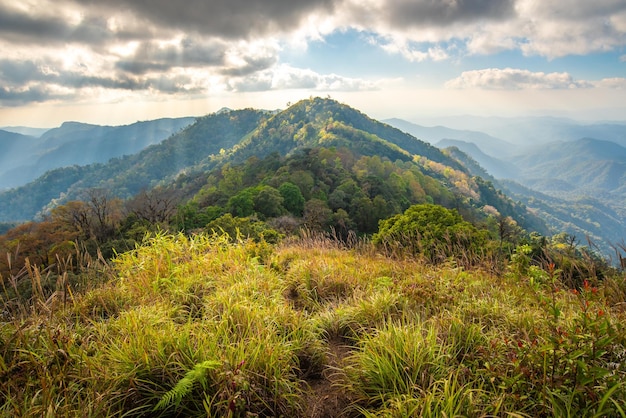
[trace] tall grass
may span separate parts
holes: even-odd
[[[5,315],[0,323],[0,416],[310,416],[308,392],[325,385],[347,408],[336,412],[351,416],[626,416],[626,381],[625,280],[623,276],[584,281],[580,290],[565,290],[559,270],[515,271],[499,275],[450,263],[436,266],[412,259],[382,256],[364,242],[348,245],[330,237],[304,236],[304,240],[275,246],[242,240],[233,243],[224,237],[155,234],[136,249],[119,255],[110,266],[92,259],[66,276],[29,266],[17,276],[4,281],[7,295],[28,285],[28,294],[3,299]],[[54,278],[54,291],[44,284]]]

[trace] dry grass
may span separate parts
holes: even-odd
[[[303,240],[277,246],[245,241],[232,244],[219,237],[155,235],[137,250],[119,255],[112,271],[103,266],[80,273],[93,276],[93,285],[73,288],[61,277],[60,285],[68,297],[50,299],[39,285],[47,274],[31,266],[20,279],[32,280],[30,298],[22,299],[19,310],[13,304],[0,326],[0,416],[319,416],[323,411],[350,416],[626,416],[626,333],[624,329],[624,277],[616,276],[574,292],[561,289],[558,271],[545,271],[540,281],[517,273],[496,276],[477,269],[468,271],[453,265],[431,266],[412,259],[381,256],[364,242],[342,243],[326,237],[305,236]],[[330,402],[323,408],[313,395],[324,395]]]

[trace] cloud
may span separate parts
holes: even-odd
[[[391,39],[387,42],[380,42],[381,48],[392,54],[399,54],[405,57],[409,61],[413,62],[434,61],[440,61],[447,60],[450,56],[448,50],[450,49],[454,49],[454,46],[445,49],[440,46],[428,46],[416,45],[406,40]]]
[[[247,77],[243,77],[229,80],[228,85],[229,89],[240,92],[249,91],[278,90],[301,89],[313,90],[322,92],[333,91],[355,91],[374,90],[378,88],[377,84],[363,79],[344,77],[334,74],[319,74],[311,70],[295,68],[287,65],[280,65],[272,69],[256,73]]]
[[[147,39],[155,35],[150,26],[142,25],[135,19],[124,17],[118,18],[118,26],[112,25],[113,21],[111,16],[103,16],[96,14],[89,10],[73,9],[66,6],[60,1],[53,3],[49,3],[45,0],[34,2],[34,6],[29,9],[22,9],[15,7],[18,3],[14,3],[9,6],[5,1],[0,0],[0,33],[4,41],[9,41],[14,45],[35,45],[62,46],[68,44],[83,44],[95,49],[113,42],[136,39]],[[122,21],[133,21],[134,25],[120,25]]]
[[[280,59],[285,46],[297,44],[305,48],[311,39],[323,40],[327,35],[349,30],[360,32],[375,45],[410,62],[461,60],[466,56],[491,54],[515,50],[525,54],[555,58],[573,54],[622,50],[626,45],[626,2],[622,0],[387,0],[36,0],[24,1],[0,0],[0,78],[2,85],[0,104],[32,101],[59,100],[95,93],[92,89],[170,94],[200,92],[217,83],[232,91],[253,91],[306,88],[323,91],[376,89],[376,85],[363,79],[294,68]],[[599,83],[575,80],[567,73],[533,73],[523,70],[492,69],[465,73],[447,84],[447,88],[558,89],[595,86]],[[606,79],[604,85],[620,85],[619,81]]]
[[[532,72],[528,70],[507,68],[503,69],[491,68],[490,69],[476,70],[463,72],[460,76],[445,83],[446,89],[475,89],[498,90],[515,90],[530,89],[534,90],[547,89],[570,89],[593,88],[620,89],[626,89],[626,78],[608,78],[597,81],[576,80],[567,72],[557,73]]]
[[[396,0],[394,1],[386,2],[383,10],[384,16],[390,25],[397,27],[418,27],[429,26],[446,27],[458,23],[495,20],[509,19],[515,15],[515,0],[443,0],[439,1],[425,0]]]
[[[363,1],[349,0],[339,9],[343,13],[336,18],[336,26],[352,27],[376,33],[382,47],[386,47],[390,39],[397,44],[409,43],[424,44],[423,48],[415,50],[426,55],[429,48],[455,43],[465,46],[457,49],[459,55],[491,54],[506,50],[518,50],[527,55],[537,55],[553,58],[574,54],[612,51],[626,45],[626,3],[622,0],[601,0],[590,2],[586,0],[492,0],[443,0],[439,1],[423,0],[375,0]],[[410,60],[417,53],[406,49],[395,49],[394,53],[399,53]]]
[[[569,73],[554,73],[532,72],[527,70],[507,68],[503,69],[493,68],[488,69],[476,70],[463,72],[460,76],[445,83],[445,87],[449,89],[469,89],[473,88],[486,89],[511,90],[528,89],[566,89],[586,87],[590,87],[589,83],[582,81],[576,81]]]
[[[46,59],[17,61],[2,59],[0,63],[0,83],[3,87],[0,92],[0,104],[8,106],[13,106],[26,104],[30,102],[37,102],[80,99],[87,94],[93,93],[93,89],[133,91],[144,91],[169,94],[186,93],[199,93],[205,89],[203,78],[196,79],[191,75],[173,71],[160,74],[142,75],[126,74],[122,72],[90,72],[86,66],[78,67],[72,70],[64,69],[62,61]]]
[[[99,11],[98,13],[114,14],[120,11],[127,12],[144,17],[156,26],[174,30],[234,39],[250,39],[255,36],[279,32],[288,32],[299,27],[300,23],[314,12],[332,13],[334,0],[210,0],[188,0],[182,1],[160,0],[74,0],[73,3],[77,6]]]
[[[626,90],[626,78],[614,77],[616,78],[606,78],[594,83],[594,86],[601,88],[616,90]]]
[[[224,63],[227,46],[224,42],[217,40],[204,41],[189,38],[185,38],[177,42],[164,43],[156,41],[144,41],[130,55],[123,57],[115,63],[116,68],[135,74],[144,74],[148,72],[163,72],[175,67],[209,67],[223,65]]]
[[[28,103],[49,101],[55,99],[66,99],[71,98],[66,95],[61,95],[55,94],[50,91],[44,86],[44,87],[38,85],[18,89],[14,88],[0,87],[0,102],[5,106],[20,106]]]

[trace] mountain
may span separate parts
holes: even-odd
[[[500,180],[496,183],[511,197],[522,202],[527,208],[548,223],[554,232],[565,232],[575,237],[582,245],[587,245],[589,240],[605,257],[615,258],[615,250],[614,245],[623,243],[626,236],[625,207],[617,208],[612,205],[607,204],[605,200],[592,197],[574,196],[567,198],[560,198],[533,190],[510,180]]]
[[[249,109],[221,112],[205,116],[175,135],[136,154],[114,159],[105,164],[95,164],[57,169],[22,187],[0,194],[0,221],[27,219],[69,199],[76,199],[88,188],[105,188],[120,197],[129,197],[157,185],[177,185],[185,196],[192,197],[197,193],[227,202],[229,195],[216,196],[217,182],[227,168],[245,164],[249,173],[244,177],[256,187],[262,167],[274,166],[275,188],[290,179],[291,183],[301,183],[302,194],[335,202],[337,208],[355,198],[355,184],[362,190],[358,208],[362,211],[359,216],[367,218],[364,222],[370,229],[380,218],[372,218],[374,212],[388,214],[403,210],[412,202],[429,201],[457,208],[468,216],[485,217],[482,207],[489,204],[506,216],[513,216],[523,226],[541,228],[542,222],[494,189],[490,183],[471,176],[463,165],[437,148],[391,126],[372,119],[357,110],[329,99],[316,98],[301,101],[278,113]]]
[[[68,199],[78,199],[85,190],[99,187],[108,189],[121,197],[129,197],[167,178],[172,178],[183,170],[188,170],[212,155],[219,155],[220,150],[232,147],[257,126],[264,114],[253,109],[233,112],[216,114],[200,118],[193,124],[157,144],[150,146],[136,154],[111,159],[106,163],[96,163],[84,166],[75,165],[51,170],[27,184],[0,194],[0,222],[32,219],[45,208]],[[77,125],[70,123],[69,130],[95,129],[92,126]]]
[[[626,146],[626,122],[607,122],[585,123],[566,118],[552,117],[484,117],[464,115],[460,116],[429,118],[417,118],[422,123],[443,125],[455,129],[478,131],[508,142],[519,148],[530,148],[543,145],[550,142],[561,141],[575,141],[583,137],[599,138]],[[463,139],[452,136],[448,136],[457,139]],[[481,146],[484,151],[489,150]]]
[[[535,150],[521,155],[511,160],[521,170],[519,178],[520,182],[538,191],[551,192],[563,192],[594,195],[603,192],[609,192],[626,198],[626,148],[610,141],[587,138],[583,138],[575,141],[550,143]]]
[[[0,148],[2,151],[0,154],[0,190],[8,188],[11,183],[9,177],[5,174],[18,167],[28,164],[31,160],[33,151],[41,141],[38,138],[9,131],[0,130]]]
[[[10,149],[3,157],[11,163],[3,165],[0,174],[0,188],[17,187],[35,179],[49,170],[74,165],[84,165],[100,162],[105,162],[112,158],[136,153],[148,146],[159,142],[193,122],[195,118],[188,117],[175,119],[169,118],[140,122],[123,126],[105,126],[93,125],[76,122],[66,122],[59,127],[48,130],[38,138],[26,137],[19,148]]]
[[[491,175],[497,178],[518,178],[519,170],[515,165],[500,159],[498,159],[486,154],[474,143],[452,139],[443,139],[435,144],[437,147],[442,149],[450,147],[455,147],[470,156],[483,168]]]
[[[623,242],[626,236],[626,162],[625,156],[626,122],[583,123],[564,118],[541,117],[508,118],[463,116],[440,118],[420,119],[421,123],[446,125],[452,132],[447,138],[433,142],[467,167],[471,173],[490,180],[494,185],[525,205],[536,214],[545,220],[554,233],[564,231],[573,235],[583,242],[587,236],[599,246],[606,257],[614,256],[613,245]],[[427,128],[404,121],[390,120],[402,129],[425,136],[442,134],[446,131]],[[511,150],[497,153],[483,152],[490,143],[485,141],[485,137],[504,139]],[[462,140],[458,139],[462,132],[482,132],[482,135],[468,135]]]
[[[481,149],[489,155],[497,157],[512,155],[516,147],[512,144],[482,132],[467,130],[452,129],[444,126],[439,126],[427,127],[412,123],[401,119],[394,118],[383,121],[416,137],[429,142],[435,144],[445,139],[457,140],[475,144]]]
[[[427,143],[388,125],[372,119],[355,109],[332,100],[316,98],[299,102],[276,114],[261,125],[238,146],[233,156],[234,160],[240,162],[251,156],[261,157],[273,152],[286,155],[300,149],[319,146],[329,147],[333,146],[355,148],[363,155],[374,155],[385,156],[392,160],[398,159],[411,160],[413,155],[420,155],[433,161],[443,163],[458,169],[463,169],[455,160],[449,158],[437,148]]]
[[[7,127],[0,127],[0,130],[16,133],[23,135],[30,136],[37,138],[39,137],[49,130],[49,128],[35,128],[20,126],[11,126]]]
[[[484,155],[474,146],[465,144],[462,150],[455,146],[449,146],[445,151],[466,166],[472,175],[480,176],[492,182],[495,187],[502,190],[513,199],[520,202],[534,214],[545,221],[553,233],[565,232],[575,237],[582,245],[587,245],[589,240],[595,248],[608,258],[615,257],[614,245],[622,242],[626,236],[626,208],[623,204],[625,198],[622,192],[624,181],[624,172],[623,167],[611,173],[611,169],[622,165],[618,162],[607,162],[601,159],[613,155],[617,158],[623,158],[623,148],[610,142],[585,139],[571,143],[555,143],[547,146],[544,153],[538,153],[532,156],[524,155],[525,164],[536,162],[537,166],[547,165],[548,175],[557,175],[557,170],[549,168],[558,165],[557,161],[565,160],[572,164],[579,163],[586,167],[578,174],[571,165],[562,164],[563,170],[560,174],[569,178],[567,180],[551,177],[527,179],[496,178],[488,172],[473,158],[475,154]],[[455,142],[442,141],[441,145],[464,145]],[[528,173],[535,173],[532,168],[528,168]],[[598,167],[598,171],[593,171],[590,167]]]

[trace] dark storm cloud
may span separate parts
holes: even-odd
[[[71,22],[55,10],[36,9],[38,13],[28,13],[10,8],[0,1],[0,35],[3,39],[16,43],[33,43],[39,46],[69,43],[77,43],[89,45],[93,48],[117,40],[135,40],[148,39],[154,35],[152,29],[146,26],[138,27],[126,27],[113,31],[109,28],[105,16],[91,15],[89,10],[85,10],[82,19],[77,22]]]
[[[245,64],[239,67],[228,68],[222,71],[222,74],[230,76],[244,76],[256,73],[263,70],[270,68],[278,62],[278,57],[275,55],[267,55],[269,56],[255,57],[243,57]]]
[[[93,7],[108,12],[130,11],[136,15],[143,17],[162,27],[220,36],[227,38],[248,38],[257,34],[265,34],[276,31],[288,31],[298,27],[304,17],[317,10],[324,10],[328,15],[332,13],[334,0],[186,0],[182,1],[162,0],[109,0],[105,1],[87,0],[73,0],[76,4]]]
[[[21,38],[40,39],[45,42],[48,39],[55,39],[67,37],[70,31],[67,25],[62,19],[53,17],[36,17],[7,8],[4,4],[0,3],[0,32],[5,36],[9,36],[12,38]]]
[[[40,86],[36,86],[25,89],[15,89],[3,87],[0,87],[0,104],[4,106],[19,106],[25,104],[36,102],[42,102],[56,98],[44,87]]]
[[[444,26],[456,23],[470,22],[480,20],[501,20],[515,16],[515,0],[397,0],[390,2],[383,12],[389,21],[388,23],[402,27],[435,26]]]
[[[131,77],[124,75],[118,75],[111,77],[85,76],[73,74],[68,74],[59,80],[62,84],[74,87],[78,89],[88,87],[100,87],[108,89],[116,89],[134,91],[151,90],[168,94],[197,92],[201,90],[199,87],[186,87],[192,80],[188,77],[180,75],[173,76],[163,75],[151,77]]]
[[[152,76],[137,76],[113,72],[109,74],[91,74],[78,71],[58,70],[59,63],[52,60],[44,61],[13,61],[2,58],[0,65],[0,104],[7,106],[17,106],[32,102],[41,102],[50,100],[69,99],[80,96],[80,90],[84,88],[99,88],[132,91],[142,91],[149,90],[167,94],[184,93],[196,93],[202,89],[198,86],[194,86],[191,79],[187,76],[164,73]]]
[[[154,42],[145,42],[140,45],[132,56],[119,60],[116,64],[116,68],[135,74],[143,74],[147,72],[162,71],[166,71],[174,67],[202,67],[222,65],[224,62],[224,58],[227,46],[222,42],[218,41],[210,42],[200,42],[189,39],[185,39],[179,44],[169,44],[162,46]]]
[[[32,61],[16,61],[5,59],[0,59],[0,80],[2,80],[3,84],[21,84],[34,79],[40,79],[42,74],[39,65]]]

